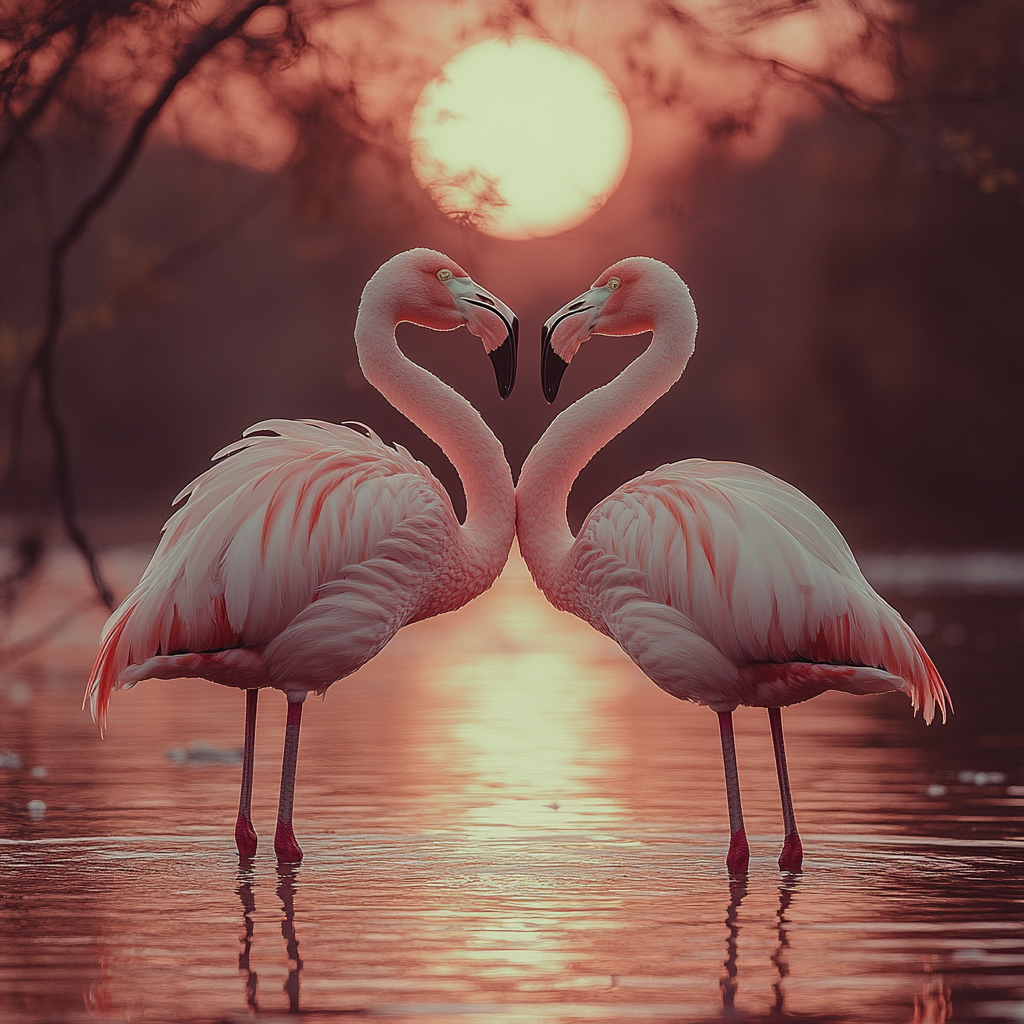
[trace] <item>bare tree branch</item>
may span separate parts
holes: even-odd
[[[57,91],[75,64],[83,49],[87,38],[92,17],[91,11],[86,10],[75,24],[75,35],[69,51],[45,84],[37,97],[20,116],[11,115],[11,126],[6,140],[0,149],[0,168],[9,161],[20,143],[28,140],[28,132],[46,110]]]
[[[181,52],[153,100],[138,116],[111,169],[93,192],[83,202],[51,245],[48,260],[47,319],[42,335],[17,385],[10,424],[10,446],[7,471],[0,487],[0,496],[9,488],[20,465],[26,404],[32,380],[38,380],[42,412],[53,448],[53,478],[67,535],[86,561],[94,584],[103,602],[112,609],[115,603],[114,595],[99,566],[94,549],[78,518],[71,472],[70,449],[66,430],[55,401],[53,358],[64,320],[64,285],[68,252],[84,233],[97,213],[110,199],[132,168],[150,128],[178,86],[211,51],[240,31],[256,10],[271,6],[287,7],[289,0],[251,0],[230,17],[205,26]]]
[[[815,10],[817,0],[738,0],[720,10],[730,17],[723,22],[700,16],[670,0],[658,0],[651,8],[654,21],[676,33],[696,53],[713,64],[759,69],[760,93],[754,96],[748,110],[753,117],[739,117],[731,110],[708,126],[712,137],[726,137],[738,130],[749,131],[761,107],[761,94],[773,80],[809,92],[823,106],[839,107],[876,126],[916,159],[923,171],[942,171],[949,165],[948,155],[938,156],[919,140],[915,140],[908,124],[924,111],[956,106],[987,104],[1010,97],[1019,90],[1019,74],[1010,74],[1008,65],[999,76],[954,86],[930,83],[928,69],[916,66],[912,58],[914,33],[921,28],[921,16],[912,3],[885,15],[862,0],[842,0],[861,21],[859,32],[832,55],[840,60],[853,54],[869,58],[877,68],[888,70],[892,77],[893,94],[885,98],[866,94],[858,85],[843,80],[841,67],[814,71],[773,55],[756,51],[748,42],[752,33],[786,15]],[[680,101],[679,88],[657,89],[653,69],[635,56],[630,69],[642,80],[655,101],[668,105]],[[636,39],[642,53],[647,36]],[[1019,58],[1012,61],[1015,70],[1019,70]]]

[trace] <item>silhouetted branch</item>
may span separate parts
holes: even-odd
[[[20,116],[12,115],[8,137],[0,148],[0,169],[12,157],[20,142],[28,141],[28,133],[45,111],[80,55],[86,42],[92,17],[91,13],[86,9],[75,23],[75,35],[69,51],[45,84],[37,97]]]
[[[85,559],[97,591],[108,608],[114,608],[114,596],[100,569],[94,549],[78,518],[71,472],[70,450],[66,430],[55,400],[53,356],[64,320],[64,286],[67,256],[72,247],[81,237],[99,210],[106,204],[125,178],[136,160],[148,131],[178,86],[194,69],[201,60],[225,40],[237,34],[256,11],[267,6],[286,6],[289,0],[251,0],[230,18],[204,27],[180,54],[155,97],[137,118],[111,169],[95,190],[82,203],[50,247],[48,263],[47,318],[41,338],[29,360],[15,391],[10,430],[10,448],[7,472],[0,488],[0,495],[10,486],[19,468],[24,428],[24,416],[32,380],[38,380],[42,412],[53,448],[53,476],[65,529],[69,538]]]
[[[1009,98],[1019,90],[1020,59],[1007,53],[997,70],[979,60],[977,66],[985,78],[958,86],[930,82],[935,70],[915,65],[913,58],[915,40],[928,37],[927,14],[943,5],[897,6],[884,15],[879,8],[859,0],[843,0],[838,9],[844,6],[860,21],[857,33],[835,47],[832,69],[812,70],[755,49],[759,29],[786,16],[815,12],[818,6],[813,0],[754,0],[725,5],[711,16],[698,15],[670,0],[659,0],[651,8],[654,23],[675,33],[685,46],[712,65],[760,68],[762,90],[772,79],[810,92],[822,105],[835,105],[878,127],[929,170],[943,170],[948,163],[913,139],[907,125],[927,109],[986,104]],[[874,96],[843,78],[842,59],[853,56],[867,58],[877,70],[886,70],[891,77],[891,92],[885,97]],[[679,88],[657,90],[655,72],[640,55],[649,35],[640,35],[636,41],[641,46],[629,66],[657,102],[668,106],[683,99]],[[751,120],[729,112],[711,126],[712,136],[728,135],[730,130],[751,128]],[[754,116],[761,110],[759,95],[747,107]]]

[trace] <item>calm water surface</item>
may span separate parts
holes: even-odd
[[[0,679],[0,1018],[12,1024],[58,1021],[232,1021],[300,1014],[313,1021],[377,1016],[399,1021],[1024,1021],[1021,810],[1024,805],[1021,759],[1024,602],[1015,596],[889,595],[923,633],[958,706],[948,725],[925,727],[903,698],[826,695],[786,712],[790,765],[806,857],[802,875],[780,875],[781,824],[767,715],[749,708],[736,713],[741,782],[753,857],[749,878],[730,881],[726,874],[727,817],[716,719],[657,691],[607,639],[545,605],[516,556],[492,591],[461,612],[409,627],[373,663],[305,707],[297,786],[296,829],[307,856],[300,868],[278,871],[271,849],[286,702],[278,693],[261,697],[254,807],[262,847],[252,864],[241,868],[233,847],[244,697],[201,681],[147,683],[113,697],[108,734],[102,741],[79,704],[103,614],[76,606],[89,594],[74,559],[56,555],[0,641],[8,653]],[[121,589],[137,580],[146,553],[127,549],[110,556]],[[34,647],[31,637],[71,607],[76,613],[46,645]]]

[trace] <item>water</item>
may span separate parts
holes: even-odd
[[[922,582],[892,599],[922,631],[957,703],[950,724],[925,727],[901,696],[826,695],[785,712],[791,774],[806,856],[802,875],[780,875],[781,824],[767,715],[751,708],[736,712],[738,755],[752,861],[746,881],[729,881],[724,866],[728,830],[717,723],[709,711],[676,702],[649,683],[607,639],[547,606],[515,557],[493,591],[461,612],[410,627],[358,675],[305,706],[294,825],[307,857],[299,868],[278,871],[271,847],[285,706],[278,693],[261,697],[254,804],[261,849],[251,866],[241,870],[232,845],[244,701],[241,693],[198,681],[148,683],[113,697],[108,734],[102,741],[79,704],[100,621],[74,558],[59,555],[25,599],[0,646],[9,652],[0,680],[0,1015],[5,1022],[97,1021],[220,1022],[301,1014],[312,1021],[370,1017],[416,1022],[735,1021],[1004,1021],[1024,1019],[1022,887],[1021,658],[1024,653],[1024,602],[1012,587],[990,594]],[[120,587],[136,580],[146,553],[125,549],[110,558]],[[35,634],[61,619],[64,626],[43,645]]]

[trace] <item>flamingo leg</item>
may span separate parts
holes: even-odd
[[[785,836],[783,849],[779,859],[779,866],[781,870],[789,872],[800,872],[802,863],[802,844],[797,830],[793,805],[786,759],[780,708],[767,708],[771,729],[781,797]]]
[[[749,861],[749,849],[743,823],[733,729],[731,712],[718,712],[720,727],[728,802],[731,834],[730,846],[727,858],[727,867],[730,874],[741,875],[747,872]]]
[[[238,815],[235,828],[235,840],[240,858],[249,860],[255,855],[257,847],[257,835],[251,822],[251,806],[254,759],[254,748],[258,693],[258,689],[246,689],[246,711],[241,783]]]
[[[278,817],[275,835],[274,850],[280,863],[299,863],[304,855],[295,838],[292,823],[295,778],[302,708],[302,700],[293,701],[289,698],[282,770]]]

